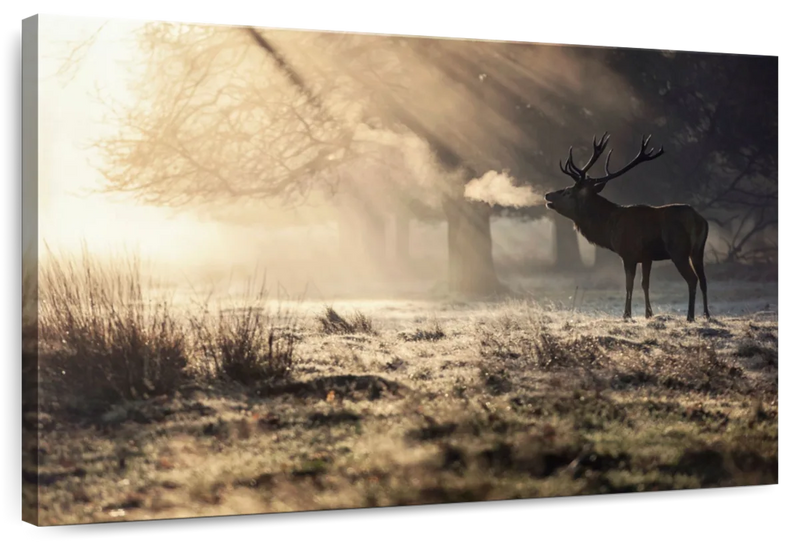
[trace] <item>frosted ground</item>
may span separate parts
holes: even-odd
[[[666,268],[655,270],[651,289],[655,318],[644,320],[643,297],[637,281],[633,321],[621,320],[624,295],[616,275],[510,280],[510,296],[482,301],[460,301],[423,293],[397,300],[379,296],[357,300],[315,297],[280,302],[295,348],[291,378],[284,382],[196,381],[169,395],[116,405],[95,416],[63,416],[56,405],[47,406],[38,420],[40,473],[29,467],[22,477],[38,482],[41,523],[71,523],[557,496],[777,483],[778,282],[717,278],[709,266],[712,320],[685,321],[686,286]],[[347,322],[365,325],[354,330],[334,330],[326,306]]]

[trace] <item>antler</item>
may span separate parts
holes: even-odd
[[[599,178],[589,178],[594,184],[603,184],[626,173],[637,165],[654,159],[660,156],[664,153],[663,144],[657,152],[653,153],[653,149],[647,150],[651,136],[643,137],[640,151],[634,159],[621,169],[613,173],[609,172],[609,166],[611,155],[613,152],[613,148],[610,150],[605,162],[605,168],[606,176]]]
[[[587,179],[593,179],[586,176],[587,172],[595,163],[605,150],[610,138],[609,132],[605,132],[598,143],[596,139],[596,134],[593,138],[592,145],[593,149],[591,158],[585,164],[582,168],[578,168],[574,163],[573,153],[572,155],[573,148],[570,146],[568,158],[564,167],[559,160],[559,165],[562,172],[568,175],[577,183]]]

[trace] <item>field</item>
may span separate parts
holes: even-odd
[[[656,317],[644,320],[641,291],[634,298],[634,320],[622,321],[623,290],[591,279],[533,277],[516,283],[513,294],[483,302],[440,299],[301,301],[276,304],[257,283],[240,298],[176,302],[166,297],[153,301],[144,291],[134,267],[102,272],[101,267],[57,265],[40,272],[38,417],[30,389],[24,414],[23,499],[27,519],[56,524],[558,496],[778,483],[778,364],[777,281],[733,280],[709,266],[712,319],[685,322],[685,285],[667,273],[654,275],[651,291]],[[24,356],[29,374],[36,357],[29,349]]]

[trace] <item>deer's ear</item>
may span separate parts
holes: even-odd
[[[602,182],[604,183],[600,183],[594,184],[592,188],[595,194],[597,194],[601,192],[605,187],[607,182]]]

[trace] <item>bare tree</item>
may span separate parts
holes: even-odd
[[[309,96],[300,94],[277,73],[274,65],[254,48],[249,37],[237,29],[156,23],[145,26],[139,38],[148,56],[144,78],[137,85],[138,102],[132,109],[107,100],[111,119],[120,129],[117,133],[96,143],[105,161],[99,168],[106,180],[106,190],[127,193],[148,204],[179,206],[211,200],[278,197],[288,200],[305,197],[313,187],[334,188],[338,180],[338,169],[356,156],[360,149],[354,137],[354,127],[332,119]]]

